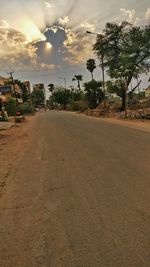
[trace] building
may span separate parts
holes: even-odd
[[[0,86],[12,84],[10,83],[12,82],[10,78],[1,77],[0,75]]]
[[[12,86],[10,85],[2,85],[4,86],[0,86],[0,94],[5,95],[10,94],[11,96],[12,92]]]
[[[9,97],[12,97],[14,94],[15,93],[17,97],[21,99],[22,97],[22,90],[20,86],[16,83],[14,81],[14,85],[12,82],[11,78],[0,77],[0,93],[4,95],[4,94]]]
[[[30,95],[31,92],[31,86],[30,81],[23,81],[23,83],[26,87],[27,90]]]

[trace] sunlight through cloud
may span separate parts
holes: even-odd
[[[45,40],[45,36],[43,35],[39,29],[34,23],[35,22],[33,22],[29,20],[24,20],[26,21],[22,22],[21,27],[22,32],[27,36],[28,41],[30,41],[43,40],[43,41]]]
[[[52,46],[50,42],[46,42],[46,49],[49,50],[53,47]]]

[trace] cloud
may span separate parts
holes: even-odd
[[[0,29],[3,28],[1,29],[5,28],[4,29],[9,27],[9,25],[7,21],[5,20],[1,20],[0,23]]]
[[[48,64],[38,57],[38,52],[37,54],[38,46],[37,48],[34,42],[29,42],[26,35],[16,30],[9,27],[7,23],[0,23],[0,55],[1,59],[0,64],[1,68],[16,69],[14,70],[22,69],[20,70],[29,69],[38,69],[36,68],[45,69],[54,69],[54,65],[49,63],[50,64]],[[45,41],[42,42],[45,44]]]
[[[91,56],[92,52],[92,43],[90,37],[81,31],[82,32],[73,32],[70,30],[69,32],[68,30],[66,41],[65,39],[64,45],[66,49],[64,53],[64,60],[68,63],[73,65],[74,64],[81,64],[85,63],[87,59]]]
[[[145,15],[145,19],[149,21],[150,21],[150,9],[149,7],[146,11]]]
[[[55,8],[55,5],[52,3],[46,2],[45,0],[45,3],[46,7],[52,9],[50,8]]]
[[[58,19],[58,23],[63,26],[67,24],[69,22],[69,18],[70,17],[66,16],[62,18],[60,18]]]
[[[137,23],[141,20],[137,17],[136,18],[136,13],[135,9],[131,9],[121,8],[120,10],[122,14],[123,14],[128,22],[134,24],[139,24]]]
[[[36,53],[39,60],[39,61],[44,62],[47,64],[52,64],[56,66],[54,67],[63,66],[67,64],[75,64],[85,63],[86,60],[91,56],[92,52],[92,44],[91,39],[92,38],[87,35],[86,35],[84,27],[83,28],[83,24],[76,32],[62,26],[54,26],[50,27],[45,30],[44,34],[46,38],[46,41],[40,41],[35,43],[35,46],[37,50]],[[50,50],[48,54],[46,54],[44,50],[45,44],[45,42],[48,42],[52,45],[52,49]],[[91,30],[91,25],[90,28]]]
[[[81,22],[81,26],[80,24],[81,28],[82,28],[89,31],[94,32],[96,29],[96,25],[94,24],[92,24],[88,22],[83,22],[82,24]]]
[[[54,26],[50,28],[47,28],[45,32],[44,33],[45,36],[47,41],[51,43],[53,47],[56,51],[60,50],[63,46],[63,44],[66,38],[66,33],[67,29],[66,31],[63,27],[58,26]]]
[[[27,40],[25,35],[18,31],[14,29],[7,27],[5,27],[6,23],[5,26],[3,23],[3,28],[1,23],[0,32],[0,56],[7,55],[14,53],[18,54],[18,52],[22,51],[27,43]],[[7,25],[8,27],[8,24]]]
[[[8,55],[5,55],[1,57],[1,61],[0,63],[1,69],[5,69],[17,71],[32,70],[52,70],[56,68],[57,67],[53,64],[48,64],[44,62],[38,57],[36,53],[36,49],[32,46],[27,46],[24,50],[19,52],[16,54],[13,53],[13,52]]]

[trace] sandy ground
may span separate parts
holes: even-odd
[[[125,120],[109,118],[108,119],[104,119],[105,121],[119,125],[129,127],[135,129],[141,130],[143,131],[150,132],[150,121],[146,120]]]
[[[12,129],[4,134],[1,140],[1,157],[4,167],[2,177],[7,180],[0,193],[0,266],[5,267],[108,267],[149,267],[150,257],[150,211],[149,207],[150,199],[150,181],[149,177],[150,171],[150,136],[148,132],[121,126],[101,120],[71,113],[51,111],[53,112],[39,113],[29,121],[17,128]]]
[[[27,147],[29,140],[28,136],[29,136],[32,127],[31,123],[34,119],[34,117],[26,117],[26,121],[25,122],[20,124],[16,124],[16,126],[8,130],[0,131],[0,191],[5,185],[7,178],[13,167],[13,166],[17,164],[17,162],[20,158],[27,148]]]
[[[150,132],[150,121],[148,120],[131,120],[127,119],[126,121],[126,119],[112,118],[104,118],[93,116],[88,116],[89,117],[93,119],[97,119],[101,121],[105,121],[110,123],[122,126],[127,127],[134,129],[142,130],[143,131]],[[83,116],[87,116],[87,115],[83,114]],[[80,115],[82,114],[77,114]]]

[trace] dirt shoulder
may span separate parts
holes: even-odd
[[[28,137],[32,124],[31,122],[35,119],[36,115],[33,117],[26,117],[26,119],[24,123],[17,124],[13,127],[7,130],[1,131],[0,132],[0,191],[5,185],[8,176],[11,171],[12,168],[17,162],[21,156],[26,150],[28,143]]]
[[[140,120],[126,120],[114,118],[105,118],[100,120],[105,120],[107,122],[115,124],[122,126],[133,128],[138,130],[147,131],[145,132],[150,132],[150,121]]]
[[[150,121],[148,120],[137,120],[121,119],[116,117],[112,118],[107,118],[96,116],[92,116],[81,113],[76,113],[79,115],[83,115],[88,117],[89,118],[98,120],[102,121],[106,121],[106,122],[122,126],[131,128],[139,130],[146,132],[150,132]]]

